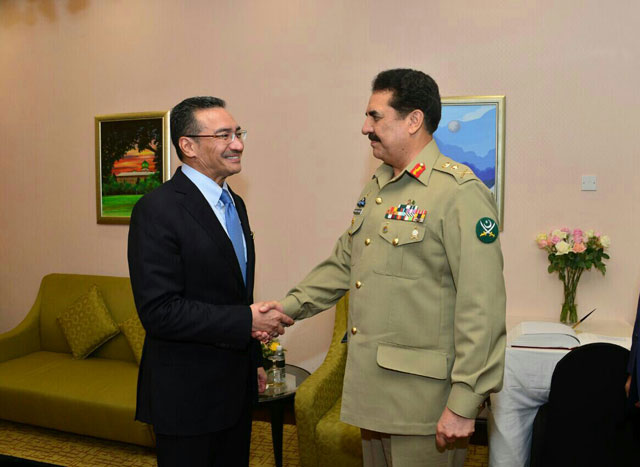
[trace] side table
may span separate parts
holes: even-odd
[[[295,365],[285,364],[285,371],[287,376],[286,381],[286,385],[281,387],[267,387],[264,393],[259,395],[258,407],[268,408],[270,415],[273,447],[276,467],[282,467],[282,453],[283,431],[284,417],[285,407],[291,407],[292,409],[296,391],[300,384],[311,374],[306,370]]]

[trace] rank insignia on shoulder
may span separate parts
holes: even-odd
[[[425,164],[421,162],[421,163],[416,164],[412,170],[410,172],[414,177],[419,178],[422,173],[426,170]]]
[[[476,225],[476,233],[477,237],[481,242],[486,243],[493,243],[497,238],[499,234],[498,224],[493,219],[486,217],[479,219]]]
[[[363,197],[362,199],[357,202],[357,206],[361,208],[365,207],[366,203],[366,197]]]
[[[409,200],[406,204],[401,204],[396,207],[394,206],[390,207],[385,214],[385,219],[390,219],[408,221],[412,222],[423,223],[427,214],[427,210],[419,210],[414,201]]]

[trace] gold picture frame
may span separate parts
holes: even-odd
[[[438,128],[434,133],[434,137],[442,154],[470,167],[494,194],[498,211],[498,222],[500,230],[503,230],[504,215],[505,157],[505,95],[492,95],[490,96],[466,96],[441,98],[442,106],[442,117]]]
[[[95,136],[96,204],[98,224],[128,224],[133,206],[144,195],[169,179],[170,173],[170,144],[169,111],[146,112],[100,115],[95,117]]]

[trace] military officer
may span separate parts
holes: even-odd
[[[381,72],[374,80],[362,132],[370,139],[374,157],[383,161],[356,201],[350,226],[337,242],[331,256],[315,268],[282,300],[285,312],[295,319],[307,318],[332,306],[349,290],[348,352],[343,391],[341,420],[362,428],[364,465],[418,466],[463,465],[467,440],[474,430],[474,419],[487,396],[502,386],[505,339],[505,294],[496,207],[491,193],[469,168],[442,155],[432,137],[440,121],[441,105],[437,84],[427,75],[417,70],[398,69]]]

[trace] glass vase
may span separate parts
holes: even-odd
[[[574,324],[578,321],[577,314],[577,306],[575,302],[576,291],[577,287],[577,282],[574,284],[564,284],[564,301],[562,307],[560,318],[561,322],[569,325]]]

